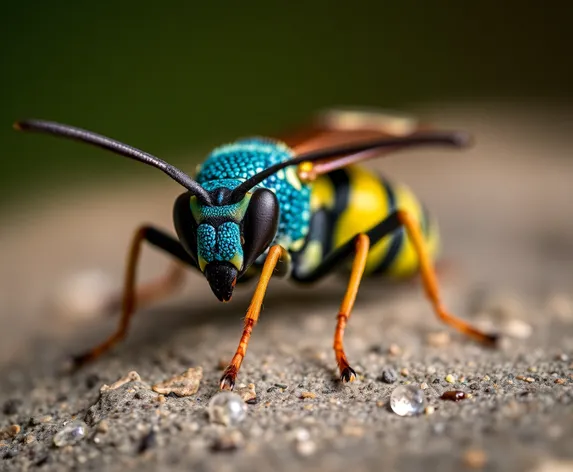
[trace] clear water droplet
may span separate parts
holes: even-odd
[[[209,418],[211,422],[223,424],[227,426],[233,426],[239,423],[245,419],[247,412],[247,406],[240,396],[238,394],[231,392],[219,392],[211,398],[208,407]]]
[[[81,440],[86,436],[88,431],[88,427],[86,423],[78,420],[75,420],[68,423],[54,436],[53,440],[54,444],[58,447],[63,447],[69,445],[75,444]]]
[[[411,416],[419,414],[423,412],[426,403],[423,390],[412,385],[400,385],[392,393],[390,399],[390,404],[393,411],[400,416]]]

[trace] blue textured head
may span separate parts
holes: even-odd
[[[242,182],[235,179],[222,179],[201,184],[210,193],[212,205],[206,205],[195,197],[187,193],[181,195],[175,205],[175,224],[180,239],[187,250],[194,258],[207,279],[215,295],[222,301],[230,300],[237,280],[269,245],[276,234],[279,216],[278,203],[273,192],[266,189],[258,189],[253,192],[248,192],[242,199],[235,203],[229,201],[231,191]]]

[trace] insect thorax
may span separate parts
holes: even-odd
[[[293,151],[283,143],[263,138],[250,138],[237,141],[217,148],[211,152],[203,164],[198,166],[196,180],[207,190],[212,190],[219,187],[235,188],[242,182],[272,165],[285,161],[293,157]],[[309,185],[301,182],[296,173],[296,165],[284,169],[269,177],[258,186],[264,187],[274,192],[279,202],[280,214],[278,230],[273,244],[280,244],[288,250],[296,250],[302,246],[309,230],[311,189]]]

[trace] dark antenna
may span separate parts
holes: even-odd
[[[152,155],[120,142],[93,132],[67,125],[54,122],[39,120],[26,120],[14,123],[14,129],[21,131],[27,131],[40,132],[60,136],[94,145],[118,154],[144,163],[159,169],[188,190],[200,200],[202,204],[213,206],[208,192],[199,184],[182,171],[160,159]]]
[[[426,132],[406,137],[384,138],[335,147],[317,150],[302,154],[290,160],[271,166],[243,182],[231,192],[230,199],[233,203],[241,200],[247,192],[270,176],[282,169],[293,165],[297,165],[304,162],[313,162],[336,157],[354,154],[365,151],[390,147],[398,147],[403,148],[422,145],[443,145],[461,148],[469,145],[471,141],[471,137],[466,133],[460,132]]]

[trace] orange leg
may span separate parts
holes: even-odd
[[[150,226],[143,226],[135,232],[131,243],[127,261],[127,269],[125,275],[121,318],[116,331],[103,342],[86,352],[74,357],[74,365],[78,367],[99,357],[110,349],[126,336],[130,322],[136,307],[136,289],[135,284],[137,264],[140,256],[142,244],[145,240],[178,258],[182,262],[193,265],[194,263],[179,242],[170,236]],[[146,294],[148,297],[160,295],[156,287],[151,291],[148,286]],[[175,278],[181,277],[177,272]],[[171,274],[171,282],[173,279],[173,274]]]
[[[245,318],[243,332],[235,354],[232,359],[230,364],[225,370],[220,383],[220,388],[226,390],[233,390],[238,372],[244,359],[252,331],[259,318],[261,308],[268,285],[275,269],[281,257],[284,253],[284,248],[279,245],[271,246],[263,267],[258,284],[256,288]]]
[[[180,287],[184,281],[184,266],[179,262],[174,261],[170,263],[169,267],[164,275],[157,279],[136,287],[134,296],[138,308],[142,308],[167,297]],[[109,301],[105,303],[106,312],[112,314],[121,309],[125,292],[121,291],[110,297]]]
[[[463,320],[449,313],[442,304],[439,293],[437,278],[429,256],[419,227],[413,218],[406,211],[400,210],[397,213],[400,223],[405,227],[417,253],[420,263],[420,272],[425,290],[437,316],[445,323],[453,327],[459,331],[485,344],[494,345],[498,339],[498,335],[484,333]]]
[[[338,314],[333,346],[335,353],[337,365],[339,366],[340,377],[343,382],[351,382],[355,380],[356,374],[349,364],[343,346],[343,337],[346,325],[351,314],[352,309],[355,302],[359,287],[365,268],[370,246],[370,238],[365,234],[360,234],[356,236],[355,245],[355,255],[352,266],[349,283]]]

